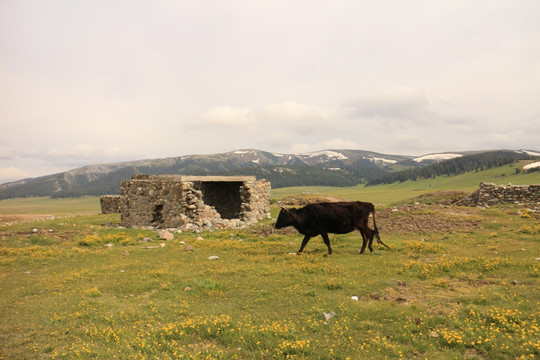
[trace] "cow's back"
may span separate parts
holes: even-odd
[[[373,204],[357,201],[355,202],[336,202],[309,204],[304,207],[306,218],[310,220],[308,227],[319,232],[323,231],[331,233],[347,233],[354,230],[357,223],[363,219],[368,217],[370,212],[373,210]]]

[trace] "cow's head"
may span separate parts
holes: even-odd
[[[293,217],[290,210],[287,208],[281,205],[279,205],[281,209],[281,210],[276,221],[275,226],[276,229],[280,229],[289,226],[293,224]]]

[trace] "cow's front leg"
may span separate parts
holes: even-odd
[[[331,247],[329,238],[327,233],[322,233],[321,235],[323,239],[325,244],[327,245],[328,249],[329,256],[330,255],[332,255],[333,251]]]
[[[305,235],[304,239],[303,240],[300,248],[298,252],[297,253],[299,256],[303,251],[303,250],[309,241],[311,237],[309,235]]]

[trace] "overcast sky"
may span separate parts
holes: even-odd
[[[408,0],[206,1],[158,0],[146,1],[0,0],[0,183],[64,171],[89,164],[229,151],[250,148],[282,153],[305,152],[326,149],[360,149],[392,154],[419,155],[434,152],[495,149],[499,148],[540,150],[540,1],[500,0]]]

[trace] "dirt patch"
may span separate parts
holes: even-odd
[[[300,194],[286,197],[279,200],[278,201],[279,204],[293,206],[302,206],[313,203],[332,202],[348,201],[345,199],[333,196],[323,194],[311,193],[307,193],[305,194]]]
[[[387,233],[417,231],[445,233],[462,232],[466,232],[481,228],[481,219],[474,215],[474,209],[456,207],[452,206],[432,205],[417,204],[415,205],[405,205],[376,211],[376,217],[377,225],[381,231]]]
[[[469,192],[457,191],[437,191],[420,195],[411,199],[406,200],[400,203],[403,204],[410,203],[416,203],[430,205],[451,205],[469,195]]]
[[[254,234],[259,235],[263,237],[267,237],[271,235],[285,235],[298,234],[298,231],[294,227],[290,226],[280,229],[275,229],[273,223],[271,224],[262,224],[256,225],[246,229],[246,231],[250,232]]]

